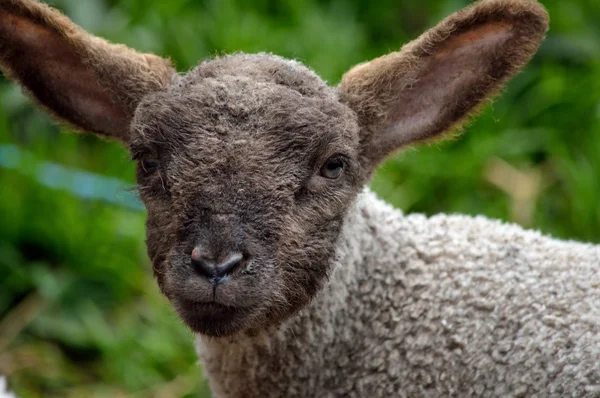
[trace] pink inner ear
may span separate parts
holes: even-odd
[[[29,19],[6,13],[0,16],[0,37],[8,43],[7,47],[12,49],[8,56],[13,74],[36,96],[39,101],[53,111],[60,117],[84,129],[107,135],[113,135],[121,129],[127,128],[127,118],[124,110],[111,100],[110,92],[100,86],[91,68],[85,64],[83,57],[71,42],[49,28],[37,24]]]
[[[508,34],[511,29],[509,24],[502,22],[495,22],[470,30],[450,39],[436,55],[436,58],[440,58],[447,55],[457,49],[471,46],[481,44],[485,45],[485,41],[490,41],[490,44],[502,37]]]
[[[390,114],[388,131],[381,135],[384,142],[379,143],[382,147],[391,146],[395,147],[431,138],[450,127],[464,116],[456,113],[462,111],[466,113],[474,104],[470,103],[487,95],[489,88],[482,83],[487,81],[493,68],[497,66],[495,59],[502,56],[501,46],[511,37],[512,28],[509,24],[498,22],[485,25],[460,34],[450,39],[428,60],[411,81],[405,82]]]

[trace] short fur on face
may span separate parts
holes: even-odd
[[[482,0],[451,16],[399,51],[355,67],[343,77],[340,87],[329,87],[306,66],[268,54],[235,54],[206,61],[184,76],[176,75],[168,61],[108,43],[85,33],[61,14],[35,0],[0,0],[0,70],[19,82],[41,104],[60,119],[80,129],[122,140],[138,162],[138,179],[141,196],[148,210],[147,245],[159,285],[185,322],[196,332],[213,336],[229,335],[242,331],[255,331],[278,324],[305,306],[325,282],[335,256],[336,242],[347,212],[378,163],[401,146],[438,137],[455,127],[491,96],[530,59],[543,38],[549,20],[544,9],[534,0]],[[192,252],[222,263],[232,252],[243,255],[241,263],[216,285],[192,267]]]
[[[200,65],[167,91],[154,94],[144,99],[137,110],[131,142],[132,151],[138,157],[155,159],[161,166],[150,174],[139,166],[138,175],[141,195],[148,208],[147,243],[160,286],[184,319],[194,330],[211,335],[223,335],[245,328],[263,327],[289,315],[306,304],[324,282],[335,247],[335,240],[347,209],[360,187],[361,169],[357,161],[358,127],[354,113],[338,101],[335,91],[327,86],[310,70],[295,62],[264,54],[250,55],[238,54],[208,61]],[[198,245],[209,258],[224,259],[232,251],[243,252],[246,258],[227,283],[214,287],[203,278],[198,278],[190,264],[191,251]],[[342,178],[330,181],[319,174],[322,165],[333,156],[344,159],[346,168]],[[223,308],[201,307],[210,302],[219,303]]]

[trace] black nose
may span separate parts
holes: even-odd
[[[195,248],[192,252],[191,259],[191,263],[194,270],[200,275],[209,279],[214,284],[222,283],[225,277],[232,273],[235,268],[242,262],[244,256],[240,253],[230,253],[223,262],[219,264],[203,256],[198,248]]]

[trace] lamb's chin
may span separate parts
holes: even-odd
[[[175,300],[175,307],[180,317],[189,328],[195,333],[202,335],[213,337],[224,337],[233,335],[245,329],[247,325],[248,314],[248,309],[238,308],[224,305],[214,302],[209,302],[203,303],[184,300]]]

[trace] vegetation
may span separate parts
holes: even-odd
[[[144,249],[144,214],[132,191],[134,168],[120,145],[88,136],[66,133],[33,106],[15,86],[2,78],[0,85],[0,374],[5,374],[20,397],[210,397],[194,352],[191,333],[183,327],[156,288]],[[600,27],[600,2],[544,0],[552,19],[549,37],[530,66],[510,84],[503,96],[484,112],[459,139],[407,151],[389,160],[380,170],[372,185],[376,192],[407,212],[456,212],[487,215],[533,227],[558,237],[600,242]],[[170,56],[182,71],[193,67],[198,60],[224,52],[270,52],[302,60],[334,85],[351,65],[394,50],[449,13],[468,4],[468,0],[381,1],[353,0],[200,0],[56,0],[51,2],[87,29],[114,42],[122,42],[137,49]]]

